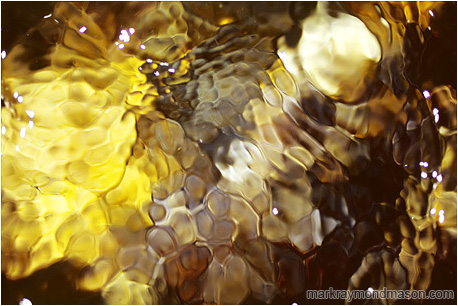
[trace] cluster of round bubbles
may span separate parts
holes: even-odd
[[[437,55],[447,46],[449,14],[457,3],[351,3],[280,3],[130,2],[84,3],[58,2],[46,16],[2,56],[2,276],[8,284],[32,278],[40,271],[45,279],[59,263],[66,263],[73,297],[96,293],[105,304],[191,303],[195,304],[288,303],[314,303],[305,294],[312,289],[449,289],[456,272],[456,78],[434,72],[439,68],[453,65],[453,58]],[[33,300],[48,289],[47,281],[30,288],[20,288],[12,303],[50,302]],[[396,298],[379,302],[396,303]]]

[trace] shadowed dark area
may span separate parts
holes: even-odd
[[[51,13],[53,5],[52,2],[32,1],[23,1],[19,2],[15,1],[2,2],[1,5],[2,9],[1,18],[2,35],[1,40],[2,50],[8,52],[23,34],[27,32],[30,28],[34,26],[46,15]]]
[[[61,304],[65,305],[78,304],[103,304],[103,300],[99,293],[79,291],[75,290],[74,280],[76,279],[78,271],[74,266],[67,262],[60,262],[53,265],[48,268],[37,271],[27,278],[14,281],[6,279],[2,273],[2,286],[1,290],[2,296],[1,304],[14,304],[18,305],[20,300],[26,298],[34,304]]]

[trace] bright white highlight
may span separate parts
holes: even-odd
[[[274,207],[272,210],[272,212],[274,215],[278,215],[279,212],[277,208]]]
[[[81,33],[84,33],[87,29],[87,27],[83,26],[79,29],[80,34]]]
[[[426,168],[429,166],[428,162],[424,161],[426,162],[421,161],[420,163],[419,161],[419,165]]]
[[[433,207],[430,211],[430,214],[433,215],[436,213],[436,209],[434,208]]]
[[[442,224],[445,222],[445,212],[443,209],[439,211],[439,223]]]
[[[34,121],[30,120],[28,123],[28,126],[30,129],[34,127]]]
[[[17,100],[19,103],[23,103],[23,97],[22,96],[18,96]]]
[[[362,21],[351,15],[343,13],[336,13],[338,17],[333,17],[328,14],[327,4],[319,1],[316,11],[302,23],[302,36],[297,47],[298,58],[304,70],[310,77],[311,82],[324,93],[333,96],[338,96],[348,101],[357,98],[354,94],[360,92],[356,88],[364,86],[364,80],[370,66],[378,62],[381,57],[381,48],[376,38],[368,29]],[[280,58],[290,57],[289,53],[284,55],[281,50],[278,54]]]
[[[3,60],[6,56],[6,52],[4,49],[1,53],[1,57]]]
[[[20,130],[20,137],[23,138],[25,137],[26,132],[26,128],[24,127],[23,126]]]
[[[25,298],[23,298],[19,303],[19,305],[33,305],[32,303],[29,299]]]
[[[121,29],[121,34],[119,36],[119,40],[124,41],[122,42],[126,43],[130,41],[130,37],[128,32],[126,31],[128,30],[123,29],[122,31]]]
[[[423,93],[423,95],[425,98],[426,99],[430,98],[431,95],[430,94],[427,90],[424,90]]]
[[[443,179],[442,174],[439,174],[436,179],[437,179],[438,182],[441,183]]]
[[[426,179],[428,175],[427,174],[426,172],[421,172],[421,177],[424,179]]]
[[[439,218],[439,223],[442,224],[445,222],[445,216],[444,215],[440,215]]]
[[[285,60],[287,56],[286,57],[286,52],[284,51],[280,51],[279,50],[278,55],[283,62]]]
[[[32,119],[33,117],[34,119],[35,113],[33,110],[25,110],[25,111],[29,117],[30,118]]]

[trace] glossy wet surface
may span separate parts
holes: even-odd
[[[448,25],[456,22],[456,3],[317,3],[112,3],[59,4],[2,56],[2,302],[16,304],[25,297],[34,303],[108,303],[112,304],[191,303],[239,304],[244,303],[320,303],[306,298],[307,289],[452,289],[456,292],[456,35]],[[419,303],[423,301],[389,301],[400,303]],[[8,9],[19,14],[9,3]]]

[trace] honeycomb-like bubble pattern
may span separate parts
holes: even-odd
[[[444,29],[436,21],[448,5],[441,3],[318,3],[197,3],[191,2],[75,3],[56,3],[53,12],[19,41],[2,62],[2,242],[2,272],[8,280],[23,279],[64,260],[79,270],[74,280],[74,290],[99,292],[107,304],[203,303],[218,304],[309,302],[305,294],[307,289],[427,289],[434,285],[436,267],[447,265],[456,253],[456,128],[456,84],[439,82],[425,73],[420,77],[418,48],[426,49],[428,36]],[[362,33],[357,41],[343,37],[346,27]]]

